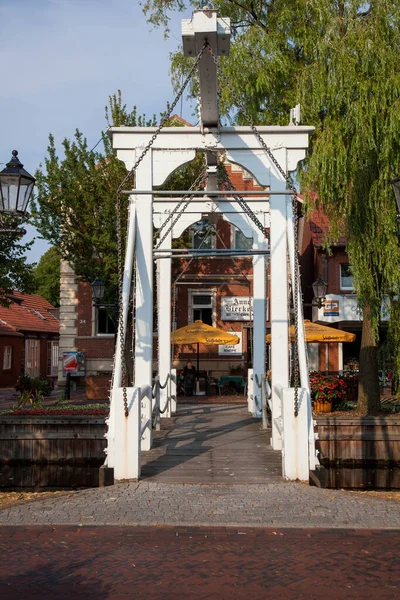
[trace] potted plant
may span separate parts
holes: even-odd
[[[318,413],[322,413],[331,412],[335,403],[339,403],[348,399],[353,390],[355,382],[355,378],[329,375],[324,375],[320,373],[310,373],[310,380],[311,394],[313,405],[313,412]]]

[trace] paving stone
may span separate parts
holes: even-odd
[[[4,527],[0,529],[0,545],[2,560],[0,564],[1,600],[39,600],[110,599],[127,598],[161,600],[191,599],[196,600],[274,599],[341,600],[397,600],[400,596],[400,565],[396,550],[400,542],[400,531],[287,529],[162,527]]]

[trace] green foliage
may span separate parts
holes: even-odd
[[[390,182],[400,170],[400,72],[398,66],[400,51],[400,15],[397,1],[325,0],[215,0],[213,4],[220,16],[232,18],[232,34],[231,56],[221,61],[221,67],[229,77],[231,85],[256,124],[287,124],[290,107],[300,102],[302,106],[302,122],[316,127],[311,137],[308,157],[299,168],[298,176],[308,200],[328,214],[331,225],[331,242],[340,231],[348,236],[348,252],[359,302],[364,314],[365,344],[376,349],[382,301],[385,294],[391,294],[393,300],[390,333],[394,343],[396,369],[400,374],[400,320],[394,316],[398,311],[400,272],[400,247],[396,233],[395,211]],[[153,25],[168,27],[168,11],[190,7],[199,8],[203,2],[196,1],[148,0],[143,8]],[[364,392],[377,396],[378,385],[372,386],[367,376],[368,371],[377,371],[376,352],[363,351],[360,363],[360,382],[365,380]],[[227,117],[239,124],[243,124],[243,113],[233,100],[231,92],[224,88],[222,92],[221,107]],[[172,61],[176,84],[186,64],[186,60],[177,54]]]
[[[60,254],[59,250],[56,246],[52,246],[41,258],[33,273],[36,283],[36,288],[35,292],[45,298],[54,306],[59,308],[60,300]]]
[[[14,289],[27,293],[32,293],[35,288],[35,283],[33,275],[33,271],[34,265],[28,264],[25,254],[28,249],[32,246],[33,242],[26,243],[22,243],[17,239],[0,231],[0,305],[9,305],[8,297]],[[6,228],[9,223],[11,225],[12,221],[2,216],[2,223]]]
[[[54,137],[49,135],[48,155],[45,159],[45,164],[36,172],[38,193],[37,199],[32,208],[35,224],[42,236],[56,247],[61,258],[68,260],[77,275],[87,281],[92,281],[97,275],[106,283],[106,300],[113,301],[117,284],[117,241],[116,218],[116,196],[118,187],[126,174],[125,166],[116,156],[113,151],[110,138],[104,132],[102,136],[103,151],[91,150],[88,146],[86,138],[77,130],[73,140],[63,139],[64,159],[58,158]],[[109,97],[109,104],[106,108],[107,126],[156,126],[155,116],[149,119],[143,115],[139,115],[135,106],[130,112],[123,102],[121,92]],[[201,167],[200,157],[170,177],[166,185],[171,189],[186,189],[196,177]],[[121,199],[122,207],[122,231],[124,237],[126,231],[128,195],[123,195]],[[44,279],[50,285],[50,277]],[[175,126],[181,124],[173,120]]]

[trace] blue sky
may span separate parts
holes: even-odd
[[[49,132],[54,135],[58,146],[64,137],[72,137],[77,127],[83,132],[92,146],[97,142],[105,126],[104,109],[109,95],[121,89],[127,106],[137,105],[139,110],[150,115],[164,110],[167,101],[174,99],[169,77],[169,53],[177,48],[180,42],[180,23],[182,18],[189,17],[191,13],[174,15],[171,25],[171,37],[165,41],[162,30],[154,30],[147,24],[138,0],[22,0],[0,0],[0,58],[3,72],[0,93],[1,134],[0,139],[0,163],[7,163],[14,148],[19,151],[19,157],[28,171],[33,174],[45,156]],[[29,262],[37,261],[49,246],[43,240],[36,240],[28,256]],[[183,117],[189,120],[193,109],[184,102]],[[30,228],[23,241],[31,240],[37,234]]]

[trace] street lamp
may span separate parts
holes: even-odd
[[[18,158],[18,151],[13,150],[11,160],[0,173],[0,215],[8,215],[12,217],[24,217],[27,211],[27,207],[35,184],[36,179],[23,169],[23,165]]]
[[[94,281],[91,283],[92,293],[93,298],[96,305],[99,305],[102,300],[104,296],[105,290],[105,286],[104,282],[97,277],[96,277]]]
[[[314,295],[314,299],[312,305],[318,307],[319,309],[322,308],[326,296],[327,290],[327,283],[323,280],[321,276],[318,276],[318,278],[312,285]]]

